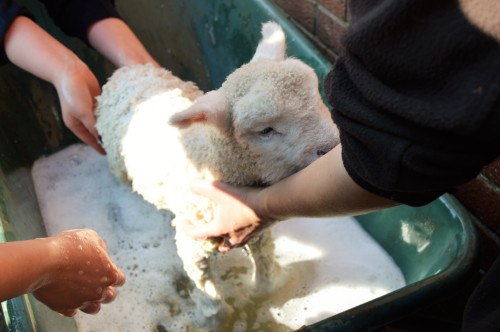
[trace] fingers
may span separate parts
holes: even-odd
[[[125,274],[119,269],[116,266],[116,280],[113,284],[113,286],[122,286],[125,284],[126,280]]]
[[[59,313],[60,315],[66,317],[72,317],[76,314],[77,310],[75,309],[67,309],[69,310],[65,310],[59,311]]]
[[[95,127],[95,118],[94,114],[95,102],[95,97],[99,95],[101,91],[98,81],[86,65],[78,67],[74,72],[66,73],[67,78],[61,81],[61,85],[57,88],[61,106],[64,123],[79,139],[93,148],[100,154],[105,154],[105,151],[99,143],[98,133]]]
[[[258,232],[250,230],[250,228],[246,228],[228,234],[224,236],[218,248],[220,252],[225,252],[230,250],[234,248],[240,248],[246,245],[251,238],[258,235]]]
[[[66,125],[81,141],[95,149],[99,154],[105,155],[106,153],[102,146],[100,144],[98,140],[98,135],[93,126],[87,126],[77,118],[71,118],[71,120],[68,119],[66,122]],[[95,130],[95,134],[91,132]]]
[[[83,303],[78,309],[70,309],[59,311],[59,314],[66,317],[70,317],[74,316],[77,312],[79,310],[87,314],[97,314],[101,308],[101,304],[107,304],[112,302],[115,300],[117,293],[114,287],[110,286],[103,291],[101,299],[97,301],[91,301]]]
[[[198,224],[194,225],[191,221],[187,220],[181,221],[181,226],[185,233],[196,240],[200,240],[220,236],[232,230],[233,225],[224,223],[219,220],[205,224]],[[230,195],[231,197],[233,193],[229,190],[230,186],[229,186],[217,181],[212,183],[206,181],[200,180],[199,181],[195,181],[191,184],[190,189],[193,193],[207,198],[210,200],[224,205]],[[223,205],[220,209],[226,209]]]
[[[109,303],[113,302],[116,297],[117,293],[114,287],[110,286],[104,291],[101,300],[102,303]]]
[[[62,315],[70,317],[74,315],[77,310],[90,314],[98,313],[102,304],[111,302],[116,298],[117,294],[115,287],[122,286],[125,282],[125,275],[112,261],[106,251],[106,245],[102,238],[94,231],[89,229],[77,229],[64,231],[53,237],[50,243],[56,243],[62,253],[56,252],[55,258],[62,261],[54,265],[57,269],[57,273],[50,273],[50,277],[46,277],[46,284],[33,291],[34,296],[53,310],[58,312]]]
[[[202,226],[203,225],[195,226],[190,222],[185,219],[182,223],[182,227],[190,229],[188,235],[195,234],[194,239],[197,240],[205,240],[209,239],[213,240],[216,244],[217,248],[220,252],[227,252],[235,248],[240,248],[246,245],[246,244],[251,237],[248,235],[252,233],[247,230],[242,230],[221,235],[219,231],[209,232],[211,231],[206,231],[206,227]],[[195,231],[191,231],[192,228]],[[197,234],[198,231],[201,234]],[[196,229],[199,227],[199,230]]]
[[[99,312],[101,308],[101,304],[98,302],[88,302],[81,306],[79,309],[81,311],[88,314],[96,314]]]
[[[216,190],[214,190],[214,184],[212,183],[207,182],[207,181],[200,180],[198,181],[193,181],[190,186],[190,190],[194,193],[201,196],[204,196],[211,199],[215,199],[218,194]]]
[[[112,302],[115,300],[117,293],[114,287],[110,286],[111,287],[108,287],[103,291],[101,299],[98,301],[87,302],[82,305],[79,309],[81,311],[88,314],[96,314],[100,311],[101,307],[101,304],[107,304]]]
[[[219,238],[218,245],[219,251],[225,252],[237,247],[245,245],[247,241],[260,230],[262,221],[253,210],[252,203],[256,196],[259,192],[260,188],[240,187],[233,186],[217,181],[212,183],[200,180],[193,183],[190,188],[193,193],[203,196],[216,203],[216,207],[214,215],[214,220],[206,223],[194,223],[189,220],[183,220],[180,222],[181,228],[186,234],[196,240],[204,240],[210,238]]]
[[[100,154],[102,155],[106,155],[106,152],[99,142],[94,136],[87,132],[85,133],[81,133],[80,137],[77,135],[83,142],[91,147],[95,150]]]
[[[221,233],[217,226],[217,223],[211,223],[203,225],[198,225],[200,224],[194,225],[191,221],[183,219],[185,220],[180,221],[181,229],[189,236],[196,240],[205,240],[205,239],[219,236]]]
[[[110,303],[114,301],[117,295],[116,288],[112,286],[108,286],[102,293],[100,300],[96,301],[90,301],[83,304],[79,309],[81,311],[88,314],[96,314],[100,311],[101,307],[101,304],[106,304]],[[121,281],[119,282],[123,282],[125,281]],[[72,313],[73,315],[76,313]]]
[[[218,250],[221,252],[227,252],[235,248],[239,248],[245,245],[243,244],[234,242],[234,240],[229,236],[224,236],[218,247]]]
[[[227,234],[221,236],[221,231],[217,227],[216,223],[211,223],[204,225],[195,225],[188,220],[182,220],[180,223],[182,230],[189,236],[196,240],[203,240],[212,239],[216,241],[218,250],[222,252],[226,252],[230,250],[235,247],[240,246],[240,244],[232,241],[232,240]]]
[[[225,197],[230,196],[236,198],[237,194],[238,188],[224,183],[220,181],[209,182],[201,180],[195,181],[191,184],[190,190],[194,193],[211,199],[217,201],[219,201]]]

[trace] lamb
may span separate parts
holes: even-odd
[[[110,167],[116,176],[130,183],[134,190],[159,209],[167,209],[175,214],[173,226],[182,218],[195,223],[210,223],[217,208],[212,201],[192,193],[189,188],[191,182],[199,179],[218,180],[237,185],[269,185],[302,169],[338,144],[338,132],[318,90],[318,80],[312,68],[297,59],[285,57],[285,35],[278,23],[268,22],[262,25],[262,38],[251,61],[230,74],[220,88],[205,94],[192,83],[182,81],[167,70],[149,65],[135,65],[117,69],[104,86],[96,110],[96,126],[107,154]],[[207,317],[216,315],[221,306],[214,304],[221,299],[220,290],[211,282],[210,259],[216,250],[213,241],[193,241],[180,228],[176,228],[176,245],[187,274],[193,281],[196,287],[194,292],[203,305]],[[270,232],[266,230],[260,238],[247,244],[246,248],[254,261],[255,288],[264,293],[270,291],[275,285],[279,268],[273,259],[273,240]]]

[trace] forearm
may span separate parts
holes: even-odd
[[[51,260],[50,240],[44,239],[36,239],[34,240],[0,243],[0,269],[1,273],[0,282],[0,302],[23,294],[31,292],[43,285],[45,281],[45,277],[50,271],[50,264],[54,264],[53,258]]]
[[[6,34],[4,41],[5,52],[10,61],[17,66],[46,81],[50,82],[57,86],[58,74],[62,72],[70,72],[78,69],[79,66],[85,66],[76,55],[55,39],[30,19],[23,16],[19,16],[14,20]]]
[[[398,203],[371,193],[363,189],[352,180],[343,166],[340,144],[327,154],[301,171],[267,188],[260,193],[261,197],[259,200],[262,213],[274,219],[281,220],[296,216],[328,216],[357,215],[392,206],[398,205]]]
[[[107,18],[95,23],[89,28],[88,35],[88,39],[91,45],[99,52],[109,60],[117,67],[121,67],[126,65],[152,63],[157,65],[156,61],[150,55],[136,36],[128,26],[122,20],[115,18]]]
[[[0,301],[31,292],[39,300],[52,309],[64,315],[71,316],[75,314],[78,309],[87,313],[98,313],[101,303],[110,303],[116,296],[115,286],[121,286],[126,281],[123,272],[116,267],[106,252],[106,247],[104,242],[95,231],[84,229],[76,229],[62,232],[54,236],[42,239],[4,243],[0,244]]]

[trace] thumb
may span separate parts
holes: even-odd
[[[227,186],[222,183],[223,182],[217,181],[211,182],[203,180],[194,180],[190,186],[190,190],[194,193],[216,201],[221,199]]]
[[[192,182],[190,189],[195,194],[203,196],[213,201],[218,202],[222,202],[228,198],[235,199],[242,201],[241,196],[242,198],[241,188],[220,181],[216,181],[210,182],[201,180],[197,180]]]
[[[214,237],[217,237],[219,234],[216,227],[213,226],[217,223],[213,222],[206,224],[194,224],[190,221],[186,219],[179,220],[180,228],[189,236],[196,240],[203,240]]]

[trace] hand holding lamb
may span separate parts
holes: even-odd
[[[229,75],[220,89],[203,94],[193,83],[182,81],[167,70],[149,65],[134,65],[117,70],[103,88],[96,112],[97,126],[112,170],[119,177],[130,182],[133,189],[158,208],[171,210],[175,214],[174,225],[178,219],[185,219],[196,225],[210,222],[217,208],[212,201],[191,192],[189,183],[201,179],[210,181],[219,180],[235,185],[254,186],[269,185],[307,166],[338,143],[338,134],[329,112],[319,94],[317,77],[311,68],[299,60],[285,57],[285,34],[278,24],[270,22],[263,25],[263,37],[252,60]],[[211,241],[194,241],[178,227],[176,231],[176,244],[186,272],[200,290],[214,299],[220,299],[219,289],[211,283],[210,259],[216,246]],[[262,291],[269,291],[276,279],[271,274],[279,272],[279,266],[274,262],[273,239],[268,230],[258,240],[249,242],[246,247],[255,265],[255,285]]]

